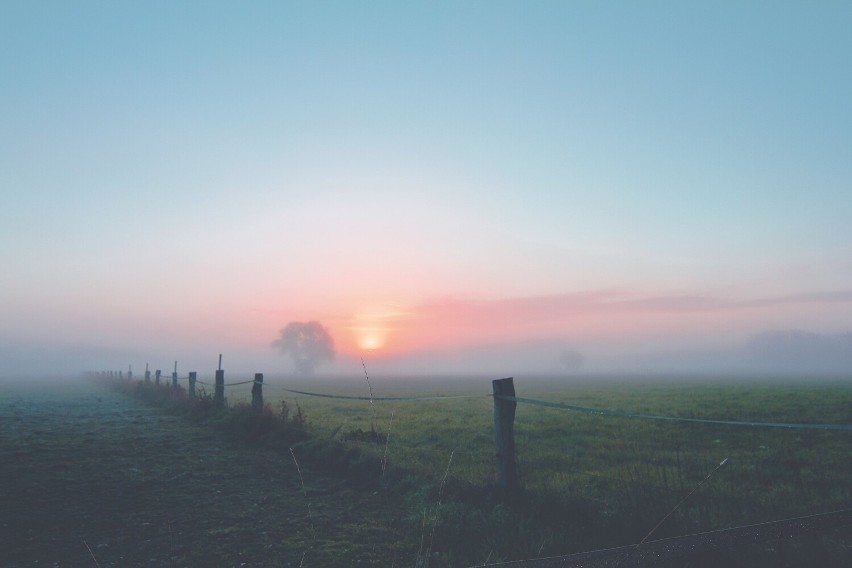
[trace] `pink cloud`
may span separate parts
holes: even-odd
[[[724,311],[794,304],[814,303],[827,304],[852,302],[852,291],[816,292],[792,295],[741,300],[733,300],[697,295],[666,295],[644,297],[612,289],[577,293],[519,297],[493,300],[446,298],[423,303],[413,311],[423,318],[445,317],[480,322],[498,321],[507,319],[526,318],[538,321],[584,315],[610,315],[644,313],[694,313]]]
[[[447,297],[422,303],[410,310],[396,322],[399,345],[405,352],[435,345],[468,344],[477,341],[510,340],[551,337],[584,338],[624,337],[684,331],[707,331],[734,326],[765,313],[766,309],[815,304],[823,306],[852,303],[852,291],[813,292],[782,296],[735,299],[690,294],[644,296],[620,290],[595,290],[585,292],[508,298],[492,300]]]

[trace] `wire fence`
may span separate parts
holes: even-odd
[[[393,395],[373,396],[371,388],[370,396],[303,390],[252,378],[224,383],[219,377],[213,382],[189,376],[176,377],[174,373],[170,378],[173,382],[193,379],[196,383],[213,387],[231,388],[249,385],[316,399],[349,402],[389,402],[410,403],[485,400],[490,399],[513,404],[598,417],[630,419],[672,424],[689,424],[757,430],[816,431],[839,433],[852,432],[852,424],[836,423],[765,421],[672,415],[637,412],[565,402],[496,394],[471,394],[415,396]],[[507,563],[503,566],[629,566],[654,559],[669,558],[718,546],[720,542],[731,547],[741,542],[756,541],[781,531],[794,535],[836,526],[852,524],[852,510],[846,510],[742,527],[709,533],[650,542],[609,550],[600,550],[578,555]],[[453,452],[472,461],[464,467],[472,471],[494,471],[493,452],[486,449],[456,448]],[[435,464],[437,456],[446,455],[446,451],[435,448],[408,444],[395,439],[393,449],[398,452],[428,455],[428,461]],[[605,472],[579,468],[572,475],[600,478],[618,483],[626,482],[625,475],[609,475]],[[379,452],[383,449],[357,438],[348,440],[343,435],[342,440]],[[384,434],[384,450],[386,459],[390,428],[390,423],[386,433],[375,432],[377,438]],[[373,420],[377,416],[373,407]]]
[[[599,416],[629,418],[647,420],[760,428],[776,428],[794,430],[817,430],[852,431],[852,424],[770,422],[747,420],[733,420],[712,418],[659,415],[586,406],[565,402],[557,402],[513,396],[487,394],[473,395],[396,396],[364,396],[321,393],[292,389],[270,383],[250,379],[236,382],[224,383],[224,387],[229,387],[250,384],[258,384],[294,394],[327,399],[367,401],[405,401],[410,402],[494,398],[527,405],[584,413]],[[214,383],[196,379],[199,384],[214,386]],[[184,380],[189,377],[178,377],[178,380]]]

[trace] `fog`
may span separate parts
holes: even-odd
[[[157,349],[119,348],[108,346],[48,343],[7,340],[0,344],[0,378],[23,377],[34,378],[73,375],[89,371],[133,371],[137,377],[141,376],[147,363],[151,370],[160,369],[170,374],[176,361],[181,375],[191,370],[206,374],[216,369],[219,353],[223,353],[223,366],[232,376],[260,372],[285,375],[307,375],[315,372],[317,376],[361,373],[361,358],[371,373],[378,376],[409,375],[441,376],[456,375],[521,376],[525,375],[574,376],[644,376],[652,375],[719,376],[755,375],[785,377],[852,376],[852,331],[822,334],[797,330],[768,330],[750,336],[738,343],[725,347],[667,349],[663,346],[639,348],[630,342],[619,344],[586,342],[580,343],[548,339],[509,343],[494,342],[448,349],[427,350],[414,353],[391,355],[367,351],[360,356],[323,351],[319,346],[294,354],[293,334],[285,334],[271,345],[234,349],[193,345],[185,349]]]
[[[772,330],[752,335],[743,342],[728,347],[668,349],[661,347],[644,351],[634,349],[629,345],[588,344],[586,348],[572,343],[549,340],[509,344],[489,344],[461,350],[426,353],[408,357],[377,362],[377,368],[401,372],[408,371],[422,373],[437,369],[465,373],[490,373],[496,375],[548,374],[569,377],[595,375],[646,376],[656,374],[694,376],[734,376],[738,375],[787,377],[792,376],[852,376],[852,333],[821,334],[798,331]]]
[[[746,353],[755,364],[769,371],[779,368],[790,372],[805,373],[809,372],[840,373],[852,375],[852,332],[829,334],[820,334],[801,331],[768,331],[752,337],[746,347]]]

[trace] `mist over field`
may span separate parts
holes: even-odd
[[[578,376],[647,376],[653,374],[695,376],[753,376],[785,378],[795,376],[805,379],[828,376],[848,376],[852,371],[852,333],[820,334],[798,331],[768,331],[748,337],[742,344],[705,350],[699,347],[667,350],[663,346],[642,351],[632,344],[617,346],[578,345],[556,340],[529,341],[518,343],[497,343],[389,357],[374,356],[368,352],[361,356],[370,372],[377,375],[435,377],[470,375],[516,376],[533,375],[563,376],[567,379]],[[152,372],[157,367],[170,374],[174,360],[178,361],[181,372],[192,370],[209,372],[217,367],[217,354],[195,349],[153,352],[90,346],[28,344],[10,341],[0,345],[0,377],[68,376],[92,370],[134,371],[139,377],[148,363]],[[317,361],[316,368],[264,350],[225,350],[225,368],[241,374],[259,372],[303,375],[307,369],[318,375],[357,375],[362,372],[361,359],[343,356],[336,361]]]

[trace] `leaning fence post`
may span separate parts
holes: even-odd
[[[157,369],[155,372],[155,381],[156,385],[159,385],[160,383],[161,374],[161,370]]]
[[[517,404],[515,400],[507,400],[503,397],[515,398],[515,391],[512,378],[505,378],[492,381],[493,389],[494,411],[495,443],[497,467],[497,486],[504,496],[516,493],[519,489],[519,479],[515,451],[515,445],[513,431],[515,411]]]
[[[263,407],[263,392],[262,394],[263,377],[263,373],[255,373],[254,382],[252,388],[252,406],[255,411],[262,411]]]
[[[215,378],[214,403],[218,406],[224,406],[224,370],[220,369],[215,372]]]
[[[197,377],[197,372],[189,372],[188,381],[188,395],[191,399],[195,397],[195,388]]]

